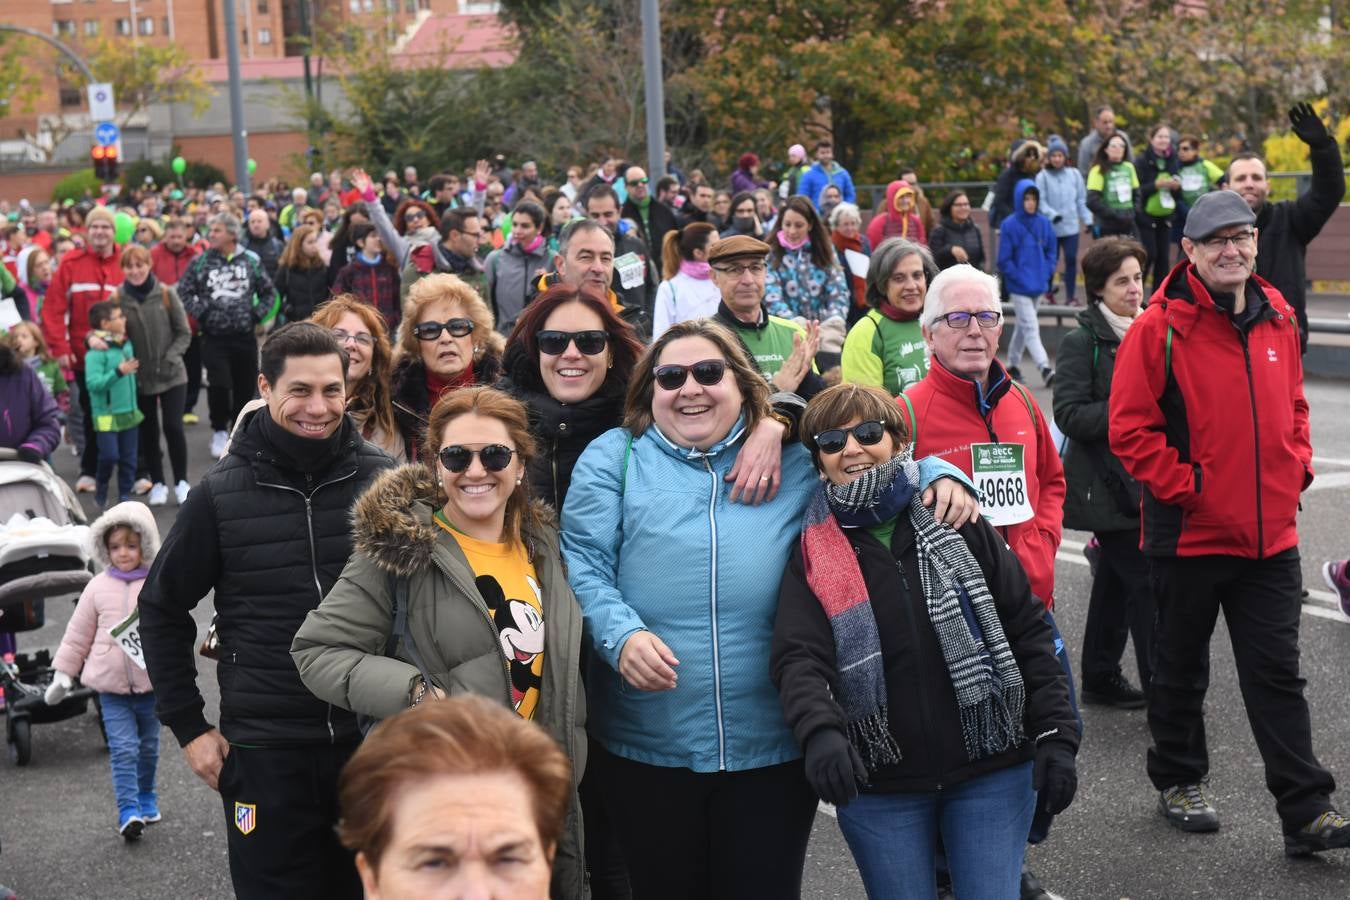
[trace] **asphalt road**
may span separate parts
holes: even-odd
[[[1148,737],[1143,714],[1085,707],[1086,734],[1079,758],[1080,791],[1072,807],[1059,819],[1048,842],[1030,852],[1029,862],[1051,891],[1065,898],[1311,898],[1350,896],[1350,850],[1310,860],[1286,860],[1272,801],[1265,789],[1261,765],[1242,710],[1226,634],[1221,627],[1215,636],[1207,723],[1212,763],[1211,786],[1223,824],[1217,835],[1186,835],[1172,829],[1155,813],[1155,797],[1142,768]],[[118,836],[106,755],[93,713],[33,729],[33,763],[22,769],[0,759],[0,883],[16,889],[21,900],[229,897],[230,887],[225,851],[225,820],[218,797],[192,775],[168,730],[163,733],[159,786],[164,822],[151,827],[140,844],[126,846]],[[1305,581],[1312,590],[1303,619],[1302,648],[1318,755],[1334,773],[1350,774],[1350,718],[1343,690],[1349,689],[1350,627],[1334,608],[1318,574],[1322,560],[1350,555],[1346,510],[1350,495],[1350,383],[1309,383],[1317,480],[1305,498],[1300,522]],[[861,898],[864,892],[831,812],[821,809],[809,851],[804,898]],[[1068,532],[1057,570],[1058,624],[1075,652],[1083,627],[1090,581],[1079,546],[1087,534]],[[20,636],[20,648],[56,647],[73,606],[64,601],[49,603],[46,627]],[[188,428],[193,479],[207,467],[207,425]],[[211,661],[199,660],[209,716],[213,716],[218,697]],[[65,450],[58,454],[58,472],[73,480],[75,460]],[[167,534],[176,511],[172,504],[156,511],[161,530]],[[203,634],[211,612],[207,601],[195,613]],[[1048,409],[1049,391],[1033,387],[1039,401]],[[1127,669],[1133,678],[1132,651],[1126,650]]]

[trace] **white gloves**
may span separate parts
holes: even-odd
[[[54,675],[52,682],[45,692],[44,699],[48,705],[56,705],[64,699],[74,685],[74,679],[68,674],[58,671]]]

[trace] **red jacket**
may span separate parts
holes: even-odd
[[[85,337],[90,330],[88,311],[94,303],[111,298],[125,278],[119,264],[119,254],[115,246],[111,255],[101,258],[88,249],[73,250],[65,256],[57,267],[46,293],[42,311],[42,330],[52,355],[58,358],[67,354],[73,354],[75,371],[83,371],[86,350]]]
[[[1313,480],[1308,404],[1304,395],[1299,336],[1294,310],[1274,286],[1254,275],[1245,287],[1248,312],[1237,316],[1241,330],[1226,311],[1218,307],[1189,262],[1179,262],[1127,333],[1117,354],[1109,411],[1110,448],[1141,486],[1141,550],[1152,556],[1227,555],[1260,559],[1297,545],[1296,515],[1300,494]]]
[[[152,270],[156,280],[165,285],[176,285],[190,264],[201,253],[201,248],[191,243],[186,243],[182,251],[177,254],[172,253],[162,242],[155,245],[151,250]]]
[[[1047,422],[1031,394],[1013,383],[997,359],[991,364],[987,414],[982,412],[978,384],[956,375],[935,360],[925,378],[909,387],[899,402],[903,419],[909,425],[909,407],[914,411],[914,458],[936,455],[972,476],[972,443],[1016,443],[1024,446],[1028,500],[1034,516],[1028,521],[998,529],[1026,571],[1033,592],[1049,608],[1053,607],[1055,559],[1061,538],[1063,510],[1066,487],[1063,468]]]

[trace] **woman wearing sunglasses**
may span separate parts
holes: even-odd
[[[697,319],[672,325],[639,360],[628,391],[623,425],[593,441],[577,462],[563,512],[564,556],[585,617],[593,654],[587,685],[595,747],[593,773],[623,846],[635,898],[796,897],[817,800],[804,776],[801,755],[768,676],[767,658],[780,574],[785,567],[815,481],[807,452],[797,443],[782,447],[782,487],[774,499],[757,505],[733,503],[727,478],[754,427],[769,416],[769,386],[732,332],[710,319]],[[944,480],[940,503],[957,522],[976,512],[961,486]]]
[[[431,408],[444,395],[465,386],[494,383],[500,375],[503,338],[493,330],[493,316],[476,290],[454,275],[438,273],[421,278],[409,289],[392,380],[394,414],[411,462],[417,461]]]
[[[432,465],[413,463],[382,474],[357,502],[353,510],[354,552],[338,581],[298,630],[291,650],[304,683],[317,697],[377,720],[448,695],[473,694],[494,700],[544,728],[563,747],[573,768],[567,825],[553,865],[552,897],[585,897],[579,813],[575,789],[586,766],[585,713],[580,693],[581,615],[561,562],[556,527],[542,506],[531,503],[527,471],[535,452],[525,406],[493,388],[473,387],[442,397],[432,412],[423,453]]]
[[[1017,896],[1026,838],[1037,800],[1060,811],[1074,798],[1078,728],[1050,627],[1019,563],[994,528],[978,517],[954,530],[942,526],[916,496],[920,477],[899,409],[889,393],[877,387],[842,384],[813,397],[802,419],[803,439],[824,482],[812,492],[780,591],[768,664],[788,722],[804,750],[806,777],[817,796],[837,806],[839,822],[871,898],[934,898],[936,845],[943,844],[956,897],[998,900]]]
[[[379,447],[397,462],[405,462],[406,452],[403,438],[395,420],[390,391],[390,377],[393,364],[393,353],[383,316],[374,308],[353,295],[340,295],[324,303],[311,318],[314,323],[330,330],[348,354],[346,381],[347,412],[365,439]]]

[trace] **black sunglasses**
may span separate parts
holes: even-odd
[[[464,472],[470,466],[473,456],[477,455],[485,470],[491,472],[500,472],[510,465],[512,457],[517,451],[500,444],[489,444],[477,450],[461,445],[444,446],[437,455],[442,465],[451,472],[456,474]]]
[[[422,219],[426,219],[426,214],[419,210],[410,210],[405,213],[405,220]]]
[[[866,421],[847,429],[842,428],[826,430],[815,436],[815,441],[820,452],[831,455],[842,452],[846,446],[848,435],[852,434],[860,446],[871,446],[880,442],[886,431],[885,423],[878,421]]]
[[[562,355],[573,340],[579,352],[589,356],[603,353],[608,343],[609,335],[604,330],[590,330],[575,332],[566,332],[554,330],[544,330],[537,333],[536,340],[541,353],[552,356]]]
[[[443,323],[431,321],[420,323],[414,327],[414,333],[419,340],[426,341],[438,340],[443,330],[448,331],[452,337],[464,337],[472,333],[474,329],[474,323],[468,318],[452,318]]]
[[[670,391],[679,390],[686,384],[688,375],[692,374],[698,384],[710,387],[721,382],[725,374],[726,364],[723,360],[714,360],[710,359],[697,362],[689,366],[673,364],[659,366],[653,369],[656,381],[661,388]]]

